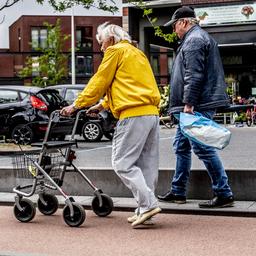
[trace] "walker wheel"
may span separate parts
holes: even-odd
[[[112,212],[113,208],[113,202],[112,198],[105,194],[101,194],[102,200],[102,205],[100,208],[100,202],[98,197],[96,196],[93,198],[92,203],[92,209],[94,212],[94,213],[100,217],[105,217],[109,215]]]
[[[32,220],[35,216],[36,212],[36,209],[34,203],[30,200],[25,198],[21,198],[19,202],[21,207],[22,207],[22,210],[19,210],[16,203],[14,205],[14,214],[17,220],[21,221],[22,222],[28,222]]]
[[[63,216],[65,223],[71,227],[78,227],[85,221],[86,215],[84,208],[79,204],[77,203],[72,203],[72,205],[74,210],[74,214],[72,217],[71,214],[70,208],[67,204],[64,208],[63,211]]]
[[[55,213],[57,211],[58,207],[58,200],[56,196],[55,195],[47,194],[44,193],[43,195],[42,193],[43,199],[46,203],[46,205],[40,200],[40,196],[37,202],[38,208],[41,213],[45,215],[51,215]]]

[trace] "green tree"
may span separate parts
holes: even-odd
[[[69,8],[76,5],[80,5],[87,9],[91,8],[89,7],[94,7],[102,10],[111,12],[112,13],[116,12],[118,9],[116,6],[115,2],[112,0],[110,2],[106,0],[35,0],[37,3],[42,4],[46,2],[48,2],[55,10],[60,11],[64,11]],[[3,0],[1,4],[0,5],[0,11],[13,5],[22,0]]]
[[[173,43],[177,41],[178,39],[177,35],[174,31],[174,33],[163,33],[163,32],[160,26],[156,25],[158,20],[157,17],[153,17],[153,9],[149,8],[147,8],[147,3],[141,0],[135,1],[128,0],[128,2],[134,5],[139,8],[143,11],[143,17],[144,17],[149,21],[150,25],[154,28],[155,34],[157,36],[162,38],[166,41],[170,43]]]
[[[59,18],[54,26],[46,22],[44,24],[47,29],[47,42],[46,40],[47,48],[39,48],[35,49],[41,54],[37,57],[29,56],[26,61],[26,66],[22,69],[20,73],[20,77],[25,78],[32,77],[32,86],[33,85],[43,87],[47,85],[54,85],[62,82],[66,77],[68,73],[67,67],[68,57],[66,54],[62,53],[63,45],[70,35],[63,35],[61,31],[61,26]],[[37,74],[33,78],[32,75]]]

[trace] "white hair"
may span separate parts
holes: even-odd
[[[113,36],[115,43],[121,42],[119,41],[125,40],[129,41],[131,44],[131,38],[127,32],[121,27],[117,25],[114,24],[110,24],[107,22],[104,23],[98,26],[97,31],[96,38],[99,44],[102,44],[103,40],[104,40]]]
[[[194,24],[199,24],[199,20],[196,18],[184,18],[184,20],[186,20],[190,23],[188,24],[196,25]]]

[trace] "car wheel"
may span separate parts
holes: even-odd
[[[15,126],[12,131],[11,137],[14,142],[18,144],[26,145],[31,144],[32,140],[33,142],[34,134],[32,130],[28,125],[24,124],[20,124],[16,126]]]
[[[82,134],[85,140],[86,141],[93,142],[100,141],[103,135],[102,129],[100,125],[96,122],[93,122],[89,121],[85,123],[82,129]]]

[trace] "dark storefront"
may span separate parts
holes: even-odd
[[[202,1],[187,0],[180,3],[193,6],[199,19],[201,20],[201,26],[210,34],[215,38],[218,43],[225,71],[226,80],[232,91],[234,97],[243,98],[256,97],[256,1],[233,1],[231,0],[223,1],[214,0]],[[140,48],[145,51],[149,58],[158,82],[162,84],[168,83],[169,79],[169,75],[173,59],[173,46],[162,39],[154,35],[154,30],[147,20],[142,17],[142,12],[131,7],[129,10],[129,31],[132,35],[139,43]],[[161,25],[168,21],[173,13],[181,5],[176,3],[175,5],[164,6],[160,5],[153,7],[153,13],[155,17],[159,17],[157,25]],[[168,33],[172,32],[165,28],[164,32]]]
[[[169,77],[170,71],[172,65],[174,52],[173,46],[162,38],[155,36],[155,32],[153,27],[143,15],[143,11],[133,6],[128,7],[129,19],[129,33],[132,37],[132,38],[138,42],[139,48],[145,52],[149,59],[158,84],[166,85],[169,81]],[[150,6],[153,10],[152,17],[157,17],[158,20],[156,24],[160,26],[165,23],[169,19],[171,15],[180,5],[180,3],[170,3],[164,4]],[[171,33],[170,28],[166,28],[162,27],[163,33]]]
[[[248,99],[256,96],[256,2],[254,1],[249,2],[245,1],[240,1],[240,2],[221,4],[198,6],[194,6],[197,16],[201,19],[202,23],[201,26],[210,34],[215,38],[218,43],[224,67],[226,79],[227,82],[232,91],[233,97],[238,99],[243,98]]]

